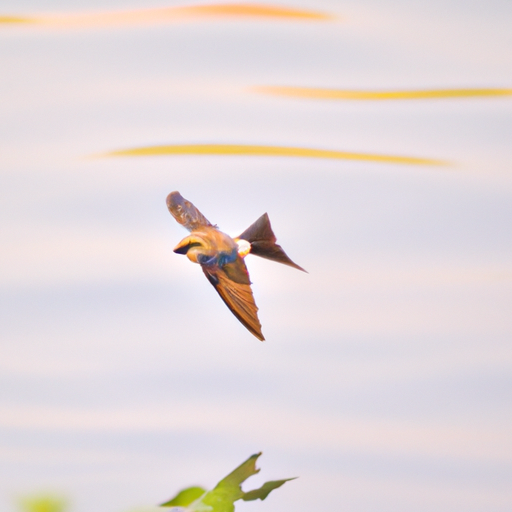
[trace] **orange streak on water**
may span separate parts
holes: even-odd
[[[257,92],[275,95],[315,99],[338,100],[387,100],[422,99],[456,98],[469,97],[481,97],[508,96],[512,95],[512,89],[498,88],[438,89],[426,90],[392,91],[375,91],[347,90],[316,88],[276,86],[262,86],[252,88]]]
[[[5,23],[34,23],[61,27],[100,26],[135,24],[160,23],[190,19],[213,18],[260,18],[304,20],[326,20],[333,17],[320,12],[260,4],[211,4],[207,5],[199,5],[144,9],[125,11],[112,11],[69,14],[53,14],[30,17],[0,16],[0,24]]]
[[[323,19],[328,19],[332,17],[326,14],[313,11],[281,7],[277,6],[257,4],[213,4],[209,5],[184,7],[181,11],[195,15],[218,16],[240,16],[282,18]]]
[[[31,18],[22,17],[16,16],[0,16],[0,24],[10,24],[29,23],[33,23],[35,20]]]
[[[295,147],[248,145],[202,144],[191,144],[189,145],[167,145],[142,147],[109,152],[100,156],[115,157],[133,157],[175,155],[234,155],[257,156],[290,157],[348,160],[366,161],[393,164],[418,165],[446,165],[446,163],[439,160],[424,158],[351,152]]]

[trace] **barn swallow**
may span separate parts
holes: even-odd
[[[168,209],[177,222],[189,230],[191,234],[183,239],[174,249],[175,253],[186,255],[192,262],[200,264],[205,275],[233,314],[252,334],[262,341],[264,340],[251,287],[251,283],[244,259],[250,253],[290,266],[305,272],[303,268],[293,262],[276,242],[276,238],[272,230],[268,215],[264,214],[238,237],[233,238],[219,230],[216,225],[211,224],[201,212],[190,202],[182,197],[179,192],[175,191],[168,195],[166,201]]]

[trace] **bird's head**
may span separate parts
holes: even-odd
[[[179,254],[183,254],[187,256],[191,261],[195,263],[199,263],[198,258],[200,256],[208,256],[211,251],[209,245],[205,239],[197,234],[192,235],[188,236],[179,242],[179,244],[174,248],[174,252]]]

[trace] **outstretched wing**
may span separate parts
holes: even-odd
[[[262,341],[264,340],[259,320],[257,314],[258,309],[255,303],[250,284],[249,276],[243,259],[238,256],[236,260],[221,267],[217,265],[202,265],[202,269],[209,281],[215,288],[218,293],[227,306],[243,325],[255,336]]]
[[[206,226],[213,227],[217,227],[210,223],[198,209],[189,201],[182,197],[178,191],[173,191],[167,197],[166,202],[169,210],[178,223],[182,224],[187,230],[192,231]]]

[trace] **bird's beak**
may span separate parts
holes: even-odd
[[[200,240],[196,237],[192,236],[189,236],[180,241],[179,244],[172,250],[176,253],[181,254],[187,254],[187,253],[191,247],[201,245]]]
[[[184,240],[183,240],[172,250],[176,253],[181,254],[185,254],[188,252],[190,245],[189,243]]]

